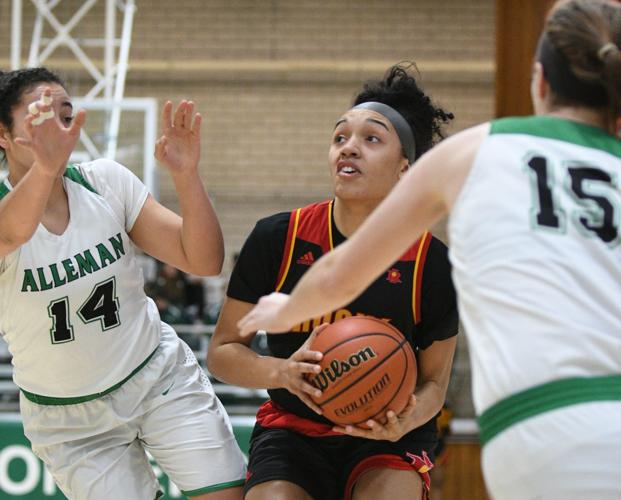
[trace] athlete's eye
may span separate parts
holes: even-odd
[[[341,143],[346,141],[346,137],[344,135],[340,134],[334,137],[334,142],[337,143]]]
[[[367,137],[367,141],[374,143],[380,142],[380,141],[379,137],[372,135],[371,135]]]

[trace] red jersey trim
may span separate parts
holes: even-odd
[[[271,400],[267,400],[259,409],[256,416],[257,423],[265,428],[278,428],[287,429],[307,436],[314,437],[341,436],[344,434],[333,431],[331,425],[326,424],[307,419],[286,411]]]
[[[291,213],[290,218],[283,256],[276,284],[275,291],[280,291],[284,283],[290,268],[295,242],[295,237],[297,232],[301,209],[298,209]]]
[[[430,232],[426,231],[419,239],[414,271],[413,284],[413,291],[412,304],[414,323],[417,324],[421,322],[421,306],[422,280],[423,272],[427,254],[432,237]]]
[[[286,281],[291,265],[296,240],[298,237],[311,242],[317,244],[321,247],[324,254],[333,249],[332,224],[332,211],[333,201],[329,200],[299,208],[292,212],[290,218],[283,256],[281,263],[276,286],[275,291],[280,291]]]

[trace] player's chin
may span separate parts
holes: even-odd
[[[363,202],[368,201],[370,197],[369,194],[370,190],[362,182],[356,181],[343,181],[337,179],[334,185],[334,193],[335,197],[343,201],[350,202]]]

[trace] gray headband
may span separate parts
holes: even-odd
[[[372,101],[368,101],[355,106],[351,109],[366,109],[377,112],[389,120],[395,129],[400,140],[404,154],[411,165],[414,162],[416,153],[416,145],[414,135],[411,127],[402,115],[393,108],[383,103]]]

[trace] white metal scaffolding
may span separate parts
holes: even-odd
[[[122,109],[145,112],[145,129],[143,149],[143,177],[148,188],[155,194],[156,188],[155,165],[152,155],[156,131],[155,127],[157,103],[153,98],[124,98],[125,85],[131,41],[134,15],[136,9],[135,0],[105,0],[105,18],[102,36],[97,38],[74,37],[72,32],[100,0],[86,0],[77,3],[77,10],[64,25],[53,12],[63,0],[29,0],[36,10],[27,64],[29,66],[40,66],[60,47],[68,48],[94,81],[88,92],[76,100],[83,108],[106,111],[105,151],[101,151],[84,129],[80,140],[91,158],[104,157],[116,159],[121,113]],[[13,70],[21,67],[23,19],[23,0],[12,0],[11,47],[11,65]],[[103,69],[99,69],[96,62],[87,54],[86,47],[101,47],[103,51]],[[53,37],[44,38],[45,27],[54,33]],[[122,17],[120,32],[117,36],[117,16]]]

